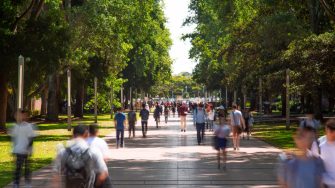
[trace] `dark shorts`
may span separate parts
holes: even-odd
[[[218,148],[223,149],[224,149],[228,146],[227,145],[228,140],[225,138],[218,138],[217,142],[218,140]]]
[[[233,132],[234,134],[238,134],[238,135],[242,133],[242,128],[239,126],[233,126]]]

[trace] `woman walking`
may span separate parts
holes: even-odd
[[[230,133],[230,129],[227,123],[227,122],[225,118],[221,124],[220,122],[218,126],[216,126],[214,133],[216,141],[216,145],[215,148],[217,151],[217,157],[218,165],[218,169],[220,169],[221,165],[221,151],[222,153],[223,169],[227,168],[226,167],[227,155],[226,150],[228,141],[227,137],[228,138]]]

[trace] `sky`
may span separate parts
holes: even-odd
[[[174,75],[183,72],[189,72],[191,73],[196,64],[194,60],[189,59],[189,51],[191,47],[191,43],[188,41],[183,41],[181,38],[182,34],[190,33],[194,30],[195,26],[194,25],[190,26],[182,26],[183,22],[189,14],[188,7],[190,0],[164,0],[164,12],[167,19],[167,25],[166,25],[169,29],[171,34],[171,38],[173,43],[169,52],[171,57],[173,61],[172,70]]]

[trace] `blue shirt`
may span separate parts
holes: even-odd
[[[115,119],[117,123],[116,125],[116,129],[119,130],[124,130],[124,122],[126,119],[126,117],[123,113],[119,113],[119,112],[115,114],[115,116],[114,121]]]

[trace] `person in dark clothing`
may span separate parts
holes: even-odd
[[[142,133],[143,137],[146,137],[147,132],[148,128],[148,126],[149,112],[146,108],[146,106],[144,103],[142,106],[142,110],[140,111],[141,123],[142,129]]]
[[[126,116],[122,113],[122,109],[118,107],[117,112],[115,115],[114,121],[116,130],[116,137],[117,143],[117,147],[118,149],[120,145],[121,148],[123,148],[124,136],[124,131],[126,120]]]
[[[156,107],[154,111],[154,118],[156,122],[156,128],[158,128],[158,126],[160,123],[160,117],[162,113],[162,110],[158,103],[157,102]]]
[[[131,137],[131,133],[133,133],[133,137],[135,137],[135,125],[137,120],[136,113],[133,109],[133,107],[131,107],[131,109],[128,113],[128,118],[129,134],[129,138]]]

